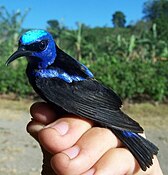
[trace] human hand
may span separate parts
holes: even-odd
[[[62,116],[58,116],[55,110],[48,104],[43,102],[33,104],[30,111],[32,116],[32,120],[27,127],[27,131],[38,141],[42,148],[44,158],[43,161],[43,169],[42,174],[45,175],[100,175],[127,175],[125,174],[134,175],[162,175],[162,172],[160,168],[159,163],[156,156],[154,156],[153,165],[145,172],[140,169],[139,165],[132,155],[122,144],[117,138],[109,129],[97,127],[90,121],[79,117],[72,114],[67,114]]]

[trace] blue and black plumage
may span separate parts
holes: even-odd
[[[153,154],[154,155],[158,154],[158,149],[155,145],[138,134],[143,132],[143,128],[134,120],[120,110],[122,103],[118,95],[110,89],[97,82],[90,70],[85,66],[61,50],[55,43],[51,34],[43,30],[32,30],[25,33],[20,37],[18,50],[8,59],[6,63],[7,65],[18,57],[24,56],[28,59],[28,64],[26,72],[30,83],[38,94],[46,101],[60,107],[66,111],[97,122],[100,126],[108,128],[112,131],[131,152],[134,156],[143,170],[145,170],[152,165]]]

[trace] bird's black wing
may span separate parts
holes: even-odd
[[[68,112],[90,119],[97,122],[105,127],[111,128],[115,128],[121,130],[127,130],[135,132],[143,132],[143,130],[138,123],[130,118],[120,110],[122,103],[119,97],[111,90],[105,87],[99,83],[95,80],[91,79],[87,79],[83,81],[74,82],[70,83],[67,83],[62,80],[58,78],[36,78],[35,82],[38,89],[39,94],[41,94],[48,101],[57,105],[64,109]]]
[[[57,51],[57,55],[55,60],[53,64],[48,67],[48,68],[52,68],[53,66],[53,68],[58,67],[62,69],[70,75],[76,75],[80,76],[84,78],[88,78],[89,77],[87,73],[86,72],[86,68],[75,59],[63,51],[58,47],[56,46]]]

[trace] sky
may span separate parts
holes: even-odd
[[[121,11],[125,14],[126,18],[127,24],[133,23],[139,20],[143,17],[142,8],[143,10],[143,5],[146,0],[70,0],[14,0],[0,0],[0,6],[5,6],[7,10],[11,13],[20,10],[24,14],[26,9],[31,8],[23,24],[23,28],[36,28],[45,29],[47,25],[47,20],[56,19],[66,26],[71,29],[75,28],[77,22],[83,23],[91,27],[95,27],[99,26],[100,27],[104,26],[111,27],[112,25],[111,19],[113,14],[117,11]]]

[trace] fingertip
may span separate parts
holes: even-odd
[[[27,126],[26,129],[28,133],[38,132],[45,127],[44,126],[44,125],[36,121],[30,121]]]
[[[57,132],[54,129],[50,128],[45,128],[41,130],[40,130],[38,134],[38,138],[40,143],[46,150],[52,154],[54,154],[60,151],[61,149],[61,145],[56,141],[60,138],[57,136]]]
[[[27,132],[34,138],[37,140],[38,140],[38,135],[39,131],[43,129],[44,127],[44,125],[36,121],[33,120],[29,122],[26,128]]]
[[[49,104],[45,102],[37,102],[33,104],[30,108],[30,113],[34,120],[35,120],[43,124],[48,124],[56,120],[57,118],[56,112],[55,111],[53,107]]]
[[[61,174],[63,173],[66,174],[70,172],[67,172],[70,162],[70,160],[68,156],[66,154],[62,153],[57,153],[59,154],[56,154],[52,157],[50,162],[51,164],[52,169],[56,172],[54,173]]]
[[[33,117],[34,115],[35,114],[37,110],[39,110],[40,107],[44,105],[46,105],[46,103],[44,102],[36,102],[32,104],[30,108],[30,113]]]

